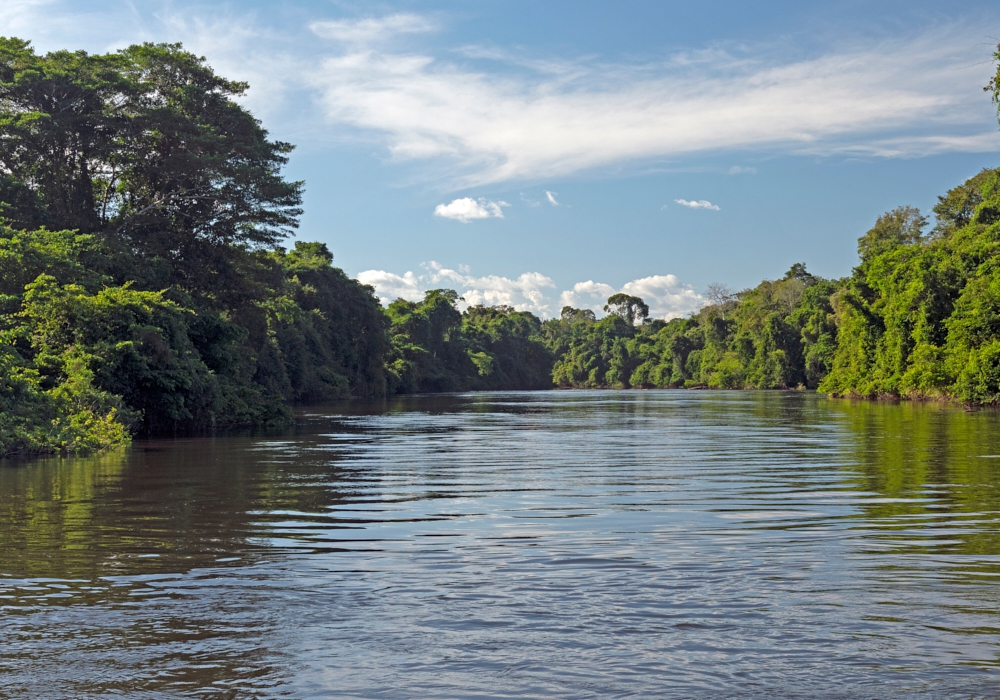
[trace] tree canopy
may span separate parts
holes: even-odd
[[[617,293],[608,298],[607,303],[604,307],[604,311],[619,316],[627,321],[630,325],[634,325],[638,322],[642,322],[649,314],[649,307],[641,298],[623,293]]]
[[[565,308],[548,321],[509,306],[468,306],[454,289],[429,289],[419,301],[396,299],[383,308],[373,289],[345,275],[324,243],[285,240],[297,227],[303,186],[282,176],[292,145],[275,140],[237,100],[248,86],[218,76],[205,61],[175,44],[144,44],[101,55],[64,51],[40,55],[21,39],[0,37],[0,455],[98,449],[126,442],[133,433],[158,434],[288,424],[291,403],[386,397],[398,393],[551,388],[616,388],[817,389],[836,396],[937,398],[976,404],[1000,403],[1000,169],[984,169],[937,199],[934,227],[919,210],[905,205],[884,213],[858,241],[858,266],[844,279],[822,279],[795,262],[784,275],[741,291],[710,284],[704,307],[685,318],[654,319],[644,299],[623,292],[609,296],[601,319],[592,309]],[[1000,62],[987,88],[1000,110]]]

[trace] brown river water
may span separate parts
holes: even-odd
[[[295,429],[276,434],[138,441],[126,451],[93,457],[0,463],[0,698],[1000,698],[1000,413],[931,405],[837,401],[806,393],[653,391],[463,394],[301,409]]]

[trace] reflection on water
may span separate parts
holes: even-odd
[[[661,391],[657,392],[549,392],[417,397],[381,404],[348,404],[303,411],[296,431],[282,435],[140,442],[121,455],[0,465],[0,698],[150,697],[265,698],[404,697],[996,697],[1000,663],[1000,414],[914,404],[851,403],[802,394]]]

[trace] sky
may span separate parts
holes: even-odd
[[[296,144],[285,175],[305,182],[305,211],[296,239],[324,241],[347,273],[374,287],[385,304],[399,296],[417,301],[428,288],[453,288],[470,304],[507,304],[550,318],[567,304],[599,311],[608,295],[620,291],[644,297],[654,317],[681,317],[700,307],[707,284],[722,283],[737,291],[780,276],[796,261],[822,277],[844,277],[856,263],[856,241],[887,209],[910,204],[929,213],[938,196],[985,167],[1000,167],[1000,138],[995,107],[982,89],[995,69],[991,55],[1000,39],[1000,4],[996,0],[791,2],[587,0],[424,2],[265,1],[204,3],[134,0],[2,0],[0,34],[30,39],[39,52],[68,49],[102,53],[142,41],[181,42],[224,76],[250,82],[243,101],[275,138]]]

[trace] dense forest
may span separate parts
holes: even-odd
[[[382,397],[400,393],[565,387],[807,388],[839,396],[937,398],[976,404],[1000,403],[1000,170],[984,170],[940,198],[932,225],[918,210],[905,206],[887,213],[858,241],[859,264],[848,278],[822,280],[797,263],[781,278],[738,293],[713,284],[707,305],[689,318],[651,320],[644,300],[619,293],[608,300],[604,316],[568,307],[549,321],[505,306],[458,308],[458,293],[431,289],[420,303],[397,299],[384,308],[373,290],[337,269],[325,244],[301,242],[282,247],[297,225],[304,185],[281,177],[292,145],[269,139],[266,129],[236,101],[248,86],[217,76],[204,61],[176,45],[146,44],[103,55],[63,51],[40,56],[24,40],[0,38],[0,455],[99,449],[129,441],[130,436],[287,424],[291,403]],[[1000,72],[986,89],[1000,98]]]

